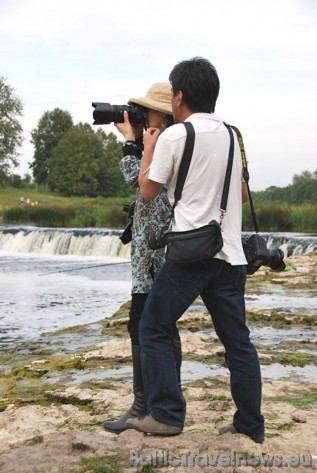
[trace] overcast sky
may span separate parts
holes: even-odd
[[[179,61],[200,55],[210,60],[217,68],[221,86],[215,114],[239,128],[243,135],[249,162],[251,190],[262,190],[272,185],[283,187],[291,183],[293,176],[306,170],[313,171],[317,169],[317,0],[206,0],[161,0],[155,3],[144,0],[9,0],[0,0],[0,76],[4,76],[24,105],[24,115],[21,120],[25,139],[21,152],[19,174],[29,173],[28,164],[33,158],[33,147],[30,143],[30,133],[44,113],[58,107],[71,113],[75,124],[79,122],[92,123],[92,101],[126,104],[130,96],[143,96],[153,82],[167,81],[171,69]],[[115,131],[112,124],[103,127],[106,132]]]

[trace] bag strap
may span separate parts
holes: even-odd
[[[174,214],[174,209],[178,201],[181,197],[183,188],[187,175],[189,169],[193,151],[195,139],[195,133],[194,128],[191,122],[183,122],[186,129],[187,135],[182,159],[180,165],[178,173],[177,181],[174,193],[174,199],[173,212]]]
[[[191,122],[184,122],[187,134],[183,156],[180,165],[174,195],[174,204],[172,210],[172,217],[173,219],[175,206],[180,199],[191,161],[195,139],[195,135],[194,128]],[[225,123],[224,124],[228,130],[230,138],[230,142],[228,160],[222,196],[220,208],[220,226],[221,224],[226,210],[232,169],[234,149],[234,143],[233,134],[230,126]]]
[[[242,161],[243,175],[245,183],[246,181],[249,199],[252,218],[255,231],[257,234],[259,231],[256,216],[250,189],[249,184],[249,175],[245,151],[243,139],[241,133],[237,127],[231,125],[231,128],[236,132],[240,149],[241,153]]]
[[[230,126],[224,122],[224,125],[228,130],[230,137],[230,141],[229,152],[228,161],[225,178],[222,197],[221,202],[220,208],[221,214],[221,222],[223,218],[226,211],[230,184],[231,175],[233,162],[234,146],[233,132]]]

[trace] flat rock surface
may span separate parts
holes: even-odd
[[[264,444],[257,444],[242,434],[218,436],[218,427],[231,422],[235,407],[230,395],[229,376],[218,376],[183,383],[183,392],[188,404],[184,433],[174,437],[162,437],[148,436],[131,429],[116,435],[106,432],[102,428],[103,420],[117,418],[129,408],[133,399],[131,381],[112,379],[91,385],[69,382],[65,379],[60,387],[43,385],[43,393],[49,402],[43,404],[19,398],[0,413],[0,473],[104,473],[108,470],[83,466],[83,460],[98,458],[108,459],[109,464],[117,464],[118,472],[127,473],[204,472],[249,473],[298,472],[317,471],[317,380],[307,383],[284,380],[263,380],[263,413],[266,419],[266,438]],[[127,337],[117,337],[106,341],[80,355],[83,363],[96,363],[100,371],[100,361],[106,363],[116,360],[130,363],[130,344]],[[223,349],[220,343],[201,333],[190,333],[186,329],[182,335],[182,348],[185,357],[195,356],[199,359],[209,356],[223,355]],[[288,280],[291,285],[297,277],[296,285],[316,283],[316,258],[304,257],[291,261],[295,269],[276,275],[279,279]],[[28,370],[44,377],[47,361],[39,356],[27,365]],[[203,317],[202,313],[187,313],[183,319],[190,324]],[[317,346],[312,339],[310,351]],[[153,469],[146,469],[145,464],[150,464]],[[266,277],[259,272],[258,278]],[[262,354],[263,359],[270,354]],[[20,378],[19,383],[27,382]]]

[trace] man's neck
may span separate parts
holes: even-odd
[[[177,117],[174,117],[175,121],[178,123],[182,123],[190,116],[194,113],[194,112],[190,110],[186,107],[185,108],[184,106],[179,109],[178,108],[178,112]]]

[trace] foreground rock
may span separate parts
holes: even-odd
[[[102,461],[104,465],[116,464],[121,472],[140,472],[147,461],[151,462],[156,472],[179,471],[200,471],[204,465],[204,471],[240,473],[262,472],[289,471],[297,464],[296,471],[317,470],[317,464],[311,456],[316,454],[317,417],[316,404],[308,402],[312,395],[316,395],[316,385],[304,385],[287,382],[265,382],[263,387],[264,393],[263,411],[267,425],[267,437],[264,444],[258,445],[245,436],[228,434],[221,437],[217,435],[219,426],[231,421],[234,408],[228,389],[229,378],[224,377],[215,379],[184,385],[184,393],[187,400],[187,416],[185,429],[181,435],[170,438],[147,436],[130,429],[117,436],[103,431],[100,424],[104,419],[116,417],[129,406],[132,399],[131,387],[127,384],[115,382],[107,389],[94,390],[75,387],[55,392],[55,402],[62,400],[62,405],[13,407],[9,406],[0,416],[0,471],[4,473],[36,472],[49,473],[80,471],[108,471],[104,470],[77,470],[84,460]],[[91,407],[87,410],[67,403],[76,401]],[[155,466],[155,462],[165,462],[165,466]],[[213,460],[218,467],[207,467]],[[259,465],[266,461],[274,465]],[[139,463],[135,466],[130,465],[134,461]],[[305,407],[299,407],[302,401]],[[181,462],[189,464],[180,466]],[[281,467],[281,461],[286,465]]]
[[[309,383],[267,380],[263,381],[263,413],[266,419],[266,441],[259,446],[242,434],[217,436],[220,426],[231,422],[235,407],[230,395],[228,372],[223,365],[223,348],[211,331],[210,318],[205,314],[188,312],[180,323],[184,359],[204,361],[211,364],[222,364],[224,375],[182,383],[187,403],[187,417],[183,434],[173,437],[155,437],[128,430],[117,436],[103,431],[102,420],[118,418],[132,403],[131,378],[113,379],[100,375],[111,367],[116,368],[130,362],[130,342],[123,331],[125,314],[105,323],[104,332],[110,337],[96,347],[64,357],[46,353],[42,347],[32,355],[3,358],[2,378],[0,378],[1,407],[0,418],[0,473],[138,473],[197,472],[202,470],[206,472],[249,473],[298,472],[317,471],[317,450],[316,446],[317,428],[317,379]],[[290,345],[287,339],[276,346],[261,346],[259,351],[261,362],[269,368],[271,363],[283,360],[316,364],[316,339],[308,340],[305,344],[298,342]],[[313,287],[316,282],[316,257],[289,261],[290,271],[271,276],[273,284],[294,284]],[[271,311],[256,311],[248,316],[264,323],[293,324],[300,330],[311,330],[316,322],[312,317]],[[257,280],[268,277],[264,269],[256,275]],[[78,381],[83,374],[90,374],[85,382]]]

